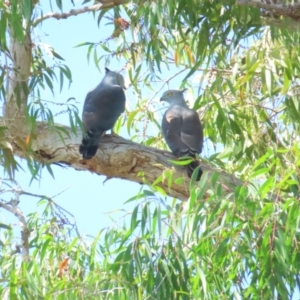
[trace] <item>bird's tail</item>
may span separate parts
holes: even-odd
[[[196,168],[198,168],[198,172],[197,176],[196,181],[199,181],[201,177],[203,172],[202,171],[200,167],[200,162],[196,160],[192,161],[188,166],[187,164],[187,169],[188,175],[191,179],[193,173]]]
[[[79,151],[82,155],[84,160],[85,159],[90,159],[96,154],[99,144],[102,134],[102,132],[93,132],[93,130],[88,130],[82,140],[82,142],[79,148]]]
[[[197,159],[197,152],[193,151],[192,152],[190,148],[189,150],[185,151],[181,151],[179,154],[179,157],[188,157],[194,160],[186,166],[189,178],[191,178],[196,168],[198,168],[198,172],[197,176],[196,181],[199,181],[203,173],[200,167],[200,163]]]

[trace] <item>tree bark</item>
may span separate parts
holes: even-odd
[[[300,16],[300,3],[297,2],[299,1],[293,1],[296,3],[286,4],[285,4],[280,1],[271,0],[267,1],[255,0],[238,0],[236,5],[245,6],[250,6],[259,8],[263,10],[262,14],[267,17],[280,18],[278,17],[283,16],[291,19],[297,22],[299,22]],[[286,20],[282,20],[282,23],[286,22]]]
[[[30,75],[30,71],[32,59],[32,44],[29,30],[25,32],[22,42],[20,38],[16,38],[12,28],[9,32],[10,36],[10,55],[13,67],[11,72],[8,75],[6,96],[3,112],[5,120],[5,124],[8,128],[10,133],[17,133],[24,136],[26,132],[25,122],[27,105],[27,100],[29,92],[28,87],[28,82]]]
[[[124,179],[142,184],[148,184],[151,186],[161,175],[161,180],[156,184],[168,195],[183,200],[188,200],[190,189],[190,178],[187,177],[185,167],[173,166],[169,161],[177,159],[169,152],[135,143],[118,136],[112,135],[104,136],[101,141],[96,156],[89,160],[83,160],[78,150],[81,142],[81,132],[76,136],[72,133],[69,127],[61,125],[56,125],[64,128],[68,133],[63,136],[64,142],[57,132],[44,123],[39,123],[32,144],[32,150],[35,151],[37,160],[49,164],[64,164],[79,170],[89,171],[100,175],[104,175],[110,178],[117,178]],[[223,186],[224,195],[231,194],[236,186],[244,183],[231,175],[216,169],[203,161],[200,166],[204,172],[208,172],[206,187],[208,190],[211,186],[211,179],[214,172],[218,173],[218,182]],[[24,157],[25,153],[16,143],[10,141],[13,146],[14,151],[14,155]],[[172,185],[169,187],[168,176],[163,172],[168,170],[174,171]],[[182,177],[182,182],[175,184],[175,181]]]

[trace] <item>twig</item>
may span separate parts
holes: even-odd
[[[95,11],[105,8],[112,7],[115,5],[114,2],[110,2],[108,3],[104,3],[96,4],[91,6],[87,6],[82,8],[77,9],[73,9],[68,12],[64,13],[60,13],[56,12],[46,14],[39,18],[38,18],[33,22],[32,27],[35,27],[40,23],[45,20],[50,18],[54,18],[58,20],[61,19],[65,19],[71,16],[76,16],[83,13]]]
[[[58,193],[51,197],[52,198],[54,198],[60,195],[73,186],[71,185],[70,185]]]
[[[61,211],[63,211],[69,215],[73,218],[73,224],[72,224],[75,228],[75,230],[78,236],[80,236],[80,234],[78,230],[75,218],[75,216],[71,213],[55,202],[52,198],[54,197],[58,196],[59,195],[71,187],[68,187],[61,192],[55,195],[51,198],[51,197],[48,197],[48,196],[31,193],[21,190],[19,192],[20,195],[26,195],[35,197],[44,199],[51,203],[57,208]]]
[[[164,81],[162,85],[154,95],[148,100],[148,104],[147,104],[148,106],[157,95],[164,87],[165,85],[169,83],[169,81],[170,81],[180,74],[187,70],[188,69],[183,69],[181,70],[170,77]]]

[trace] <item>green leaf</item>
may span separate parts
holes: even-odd
[[[28,24],[30,22],[32,13],[32,8],[33,10],[32,4],[32,0],[23,0],[23,14]]]
[[[8,230],[12,230],[12,227],[3,223],[0,222],[0,228],[7,229]]]
[[[169,159],[168,161],[173,164],[175,165],[184,166],[189,164],[194,160],[188,157],[182,157],[180,158],[178,159],[180,160],[175,160],[177,161]]]
[[[62,0],[56,0],[57,7],[61,10],[62,10]]]

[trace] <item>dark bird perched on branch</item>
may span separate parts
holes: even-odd
[[[185,102],[183,95],[184,90],[167,90],[161,97],[160,101],[164,101],[170,104],[170,106],[163,116],[162,123],[162,132],[166,142],[173,154],[177,157],[190,156],[193,160],[187,167],[188,175],[190,178],[195,169],[200,166],[199,161],[195,158],[202,151],[203,145],[203,129],[197,112],[189,108]],[[200,167],[197,179],[199,181],[202,174]]]
[[[104,78],[98,86],[87,94],[83,108],[82,119],[85,131],[79,150],[84,159],[90,159],[96,154],[99,144],[101,138],[106,131],[112,129],[115,123],[121,114],[125,109],[125,94],[123,89],[125,89],[123,76],[121,74],[111,71],[107,68],[105,68],[106,73]]]

